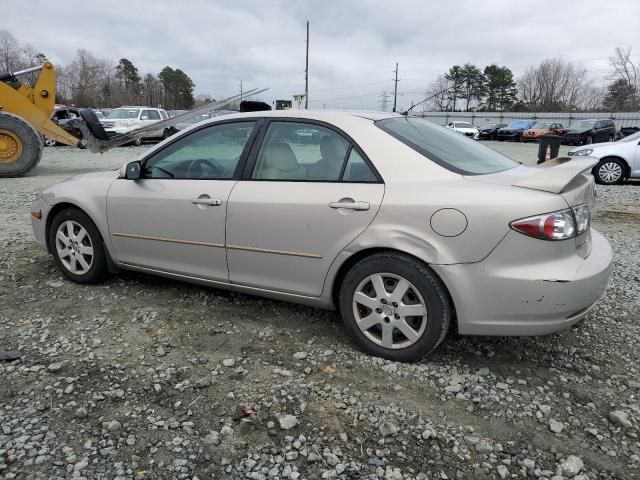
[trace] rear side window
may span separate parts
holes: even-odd
[[[454,131],[418,118],[401,117],[378,120],[375,124],[384,131],[434,162],[456,173],[471,175],[486,174],[494,173],[514,168],[519,164],[507,157],[471,139],[465,137]]]
[[[145,110],[142,112],[142,116],[147,116],[149,120],[160,120],[160,115],[158,111],[154,110]]]
[[[377,181],[377,178],[369,166],[358,152],[352,148],[347,163],[343,176],[343,181],[348,182],[361,182],[372,183]]]

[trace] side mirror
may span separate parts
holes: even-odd
[[[145,115],[143,115],[142,117],[141,115],[141,120],[149,120],[149,117]]]
[[[125,172],[125,178],[131,180],[136,180],[142,178],[142,166],[140,161],[134,161],[127,164]]]

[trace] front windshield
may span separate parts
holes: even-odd
[[[570,128],[578,130],[582,130],[591,129],[595,123],[595,121],[580,121],[573,123]]]
[[[130,109],[118,108],[120,109],[115,109],[110,112],[107,118],[112,119],[136,119],[139,113],[139,109]]]
[[[452,130],[440,126],[422,119],[405,117],[395,117],[374,122],[378,127],[434,162],[454,172],[464,174],[490,174],[514,168],[519,165],[509,158],[491,149]]]
[[[617,141],[622,142],[632,142],[638,140],[640,140],[640,131],[637,132],[619,140]]]
[[[532,128],[537,129],[549,129],[551,128],[551,124],[549,123],[542,122],[538,122],[534,124]]]
[[[519,120],[511,122],[508,126],[508,127],[512,128],[521,129],[530,128],[532,123],[533,122],[526,120]]]

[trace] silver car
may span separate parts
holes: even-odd
[[[614,142],[608,142],[585,145],[575,148],[569,151],[568,155],[577,157],[588,156],[599,160],[592,172],[597,182],[603,184],[621,184],[625,179],[632,178],[640,178],[640,131]]]
[[[119,269],[136,270],[202,284],[340,311],[348,332],[361,347],[372,354],[403,362],[417,359],[436,349],[452,326],[462,335],[541,335],[569,327],[584,318],[606,288],[613,255],[607,240],[589,226],[595,200],[594,178],[588,173],[598,160],[587,157],[557,159],[541,168],[524,166],[449,129],[419,119],[392,114],[291,111],[230,114],[193,125],[152,148],[141,160],[128,162],[120,170],[79,176],[48,188],[32,205],[35,240],[51,253],[63,274],[80,283],[98,282]]]

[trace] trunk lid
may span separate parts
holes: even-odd
[[[570,207],[586,202],[593,210],[595,206],[595,183],[590,171],[599,161],[591,157],[558,157],[539,166],[534,167],[523,166],[492,174],[472,176],[467,176],[466,179],[502,185],[508,185],[547,192],[561,195],[567,202]]]
[[[529,189],[561,195],[570,207],[586,203],[589,207],[592,219],[595,214],[596,205],[595,182],[590,170],[600,161],[592,157],[559,157],[536,167],[522,166],[494,174],[471,176],[465,177],[470,180]],[[590,254],[591,242],[590,228],[586,232],[576,237],[576,253],[584,259]],[[530,212],[534,214],[541,214],[547,212]]]

